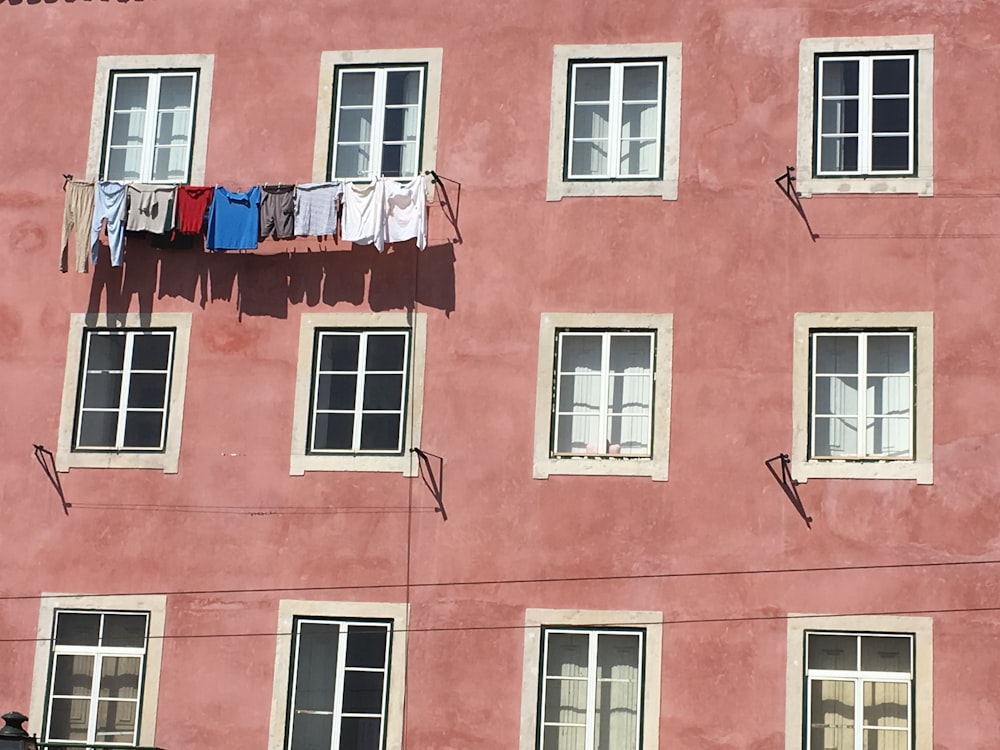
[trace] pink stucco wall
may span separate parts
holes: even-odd
[[[665,621],[661,680],[660,748],[784,748],[786,613],[931,612],[934,619],[934,748],[993,750],[1000,722],[992,676],[1000,670],[998,555],[1000,310],[996,296],[1000,155],[995,136],[998,5],[987,0],[846,2],[763,0],[610,3],[515,0],[495,3],[147,0],[127,2],[12,2],[0,3],[0,133],[0,242],[6,257],[0,299],[0,493],[4,517],[0,612],[0,709],[28,710],[40,592],[210,592],[169,595],[156,745],[266,748],[272,688],[277,601],[283,598],[412,602],[405,742],[409,748],[516,748],[520,726],[524,608],[662,610]],[[442,47],[444,51],[437,172],[461,183],[460,227],[465,242],[417,261],[417,294],[412,259],[304,240],[264,244],[257,255],[212,258],[132,246],[123,275],[101,267],[89,276],[56,272],[64,172],[84,174],[97,55],[213,53],[216,61],[205,182],[236,186],[310,179],[321,50]],[[792,322],[795,311],[934,311],[934,482],[813,480],[799,488],[814,527],[807,529],[762,464],[791,445]],[[818,196],[804,201],[817,243],[772,181],[794,163],[800,38],[934,34],[934,196]],[[445,458],[445,523],[419,480],[393,475],[325,472],[288,476],[299,317],[305,311],[403,309],[416,299],[429,318],[422,448]],[[531,477],[539,316],[543,312],[671,312],[674,318],[670,478]],[[30,453],[34,442],[55,449],[70,312],[85,312],[107,282],[115,309],[193,313],[180,472],[75,469],[61,477],[68,515]],[[553,44],[683,43],[679,198],[545,198]],[[430,244],[443,245],[454,233],[434,207]],[[978,560],[984,564],[926,568],[908,564]],[[743,575],[646,576],[752,570]]]

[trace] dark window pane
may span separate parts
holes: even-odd
[[[858,100],[831,100],[822,102],[822,134],[858,134]]]
[[[118,412],[101,412],[87,411],[80,414],[80,429],[78,446],[89,447],[115,447],[118,418]]]
[[[387,105],[410,104],[415,104],[419,102],[421,90],[421,71],[388,71],[386,81],[386,95],[385,100]]]
[[[910,137],[903,136],[901,137],[874,137],[872,143],[872,168],[877,171],[890,170],[907,171],[911,169],[910,160]]]
[[[893,672],[909,672],[911,668],[910,639],[906,637],[882,636],[864,636],[861,640],[861,669],[868,671]]]
[[[137,656],[133,657],[117,656],[105,656],[101,662],[101,671],[99,687],[99,694],[101,698],[122,699],[137,699],[139,694],[139,680],[141,668],[141,659]],[[126,706],[134,716],[135,705]]]
[[[125,336],[121,334],[102,334],[92,333],[88,336],[89,352],[87,370],[121,370],[124,360]]]
[[[86,741],[90,703],[89,699],[53,699],[51,705],[51,712],[48,732],[48,736],[50,740]]]
[[[135,408],[154,408],[161,409],[166,406],[167,375],[156,373],[136,373],[131,376],[129,383],[128,407]]]
[[[126,415],[125,433],[122,447],[147,448],[153,448],[160,447],[162,443],[162,432],[163,412],[137,412],[129,411]]]
[[[383,141],[401,141],[406,139],[406,124],[409,112],[405,109],[387,109],[384,113],[383,136]]]
[[[404,145],[384,145],[382,149],[382,175],[386,177],[399,177],[404,176]]]
[[[108,614],[105,618],[102,645],[106,646],[144,648],[146,635],[146,615]]]
[[[366,359],[366,371],[402,371],[404,367],[406,340],[406,335],[401,334],[386,334],[370,335],[368,339]]]
[[[897,59],[895,60],[873,60],[873,91],[874,95],[887,94],[910,94],[910,59]]]
[[[344,690],[343,709],[344,713],[381,713],[382,703],[382,687],[384,672],[353,671],[347,670],[344,675]]]
[[[325,371],[348,371],[357,370],[358,358],[359,336],[355,334],[322,334],[321,339],[321,349],[319,369]]]
[[[840,635],[810,634],[808,642],[808,657],[807,668],[812,669],[841,670],[857,670],[857,640],[856,636]]]
[[[368,410],[401,410],[403,376],[399,374],[381,374],[379,375],[366,375],[365,390],[363,398],[363,409]]]
[[[873,101],[873,133],[909,133],[910,124],[909,99],[878,99]]]
[[[111,373],[93,372],[86,375],[84,390],[83,407],[88,408],[111,408],[118,409],[120,400],[122,376],[120,373]]]
[[[380,737],[381,719],[377,718],[345,717],[342,720],[340,744],[338,750],[377,750],[380,746]]]
[[[372,72],[344,71],[340,81],[340,106],[357,106],[372,105],[373,99],[375,74]]]
[[[333,714],[318,715],[314,714],[295,713],[293,720],[291,743],[290,750],[331,750],[331,739],[333,724]]]
[[[132,369],[145,370],[167,370],[169,366],[171,336],[167,334],[138,334],[133,337]]]
[[[821,171],[826,172],[853,172],[858,170],[858,137],[846,137],[842,138],[822,138]]]
[[[60,654],[56,656],[55,666],[53,678],[53,694],[64,696],[87,696],[91,695],[94,663],[94,657],[89,655]]]
[[[336,671],[338,655],[339,626],[335,624],[301,623],[297,644],[297,657],[295,677],[295,709],[311,711],[333,711]]]
[[[362,420],[361,450],[369,450],[399,451],[400,416],[392,414],[364,414]]]
[[[315,429],[313,437],[313,450],[350,450],[352,442],[354,419],[354,414],[316,414]]]
[[[858,96],[859,66],[858,61],[824,60],[822,64],[822,96]]]
[[[813,355],[815,362],[815,369],[817,373],[830,374],[859,374],[858,335],[824,335],[815,337]]]
[[[315,408],[319,410],[351,410],[355,409],[356,386],[357,376],[353,374],[347,375],[326,375],[320,374],[318,378],[318,384]]]
[[[574,68],[575,95],[574,100],[578,102],[607,102],[610,98],[610,84],[611,66],[589,67],[579,66]]]
[[[349,625],[346,666],[351,667],[375,667],[384,668],[387,639],[387,630],[384,626],[372,623],[372,624]]]

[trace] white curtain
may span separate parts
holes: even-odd
[[[545,667],[545,701],[543,709],[543,735],[542,750],[585,750],[588,679],[589,679],[588,654],[589,635],[585,633],[550,633],[547,637],[547,651]]]
[[[620,635],[600,634],[598,638],[598,659],[597,692],[595,719],[595,750],[636,750],[638,737],[640,673],[639,666],[639,638],[633,635]]]

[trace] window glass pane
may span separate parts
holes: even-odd
[[[635,750],[638,734],[639,708],[639,638],[633,635],[610,635],[600,634],[598,638],[598,679],[595,712],[595,743],[598,750]]]
[[[908,99],[875,99],[872,103],[872,127],[873,133],[909,133],[910,127],[910,103]]]
[[[374,81],[375,75],[374,71],[360,72],[354,72],[344,71],[340,80],[340,89],[339,93],[341,106],[371,106],[374,101]]]
[[[129,110],[144,110],[147,105],[149,78],[145,76],[115,76],[115,96],[113,109],[118,111]]]
[[[159,448],[162,444],[163,412],[143,412],[129,411],[126,415],[125,430],[123,447],[144,448]]]
[[[911,170],[910,161],[910,140],[909,136],[895,137],[886,137],[882,136],[872,138],[872,169],[882,171],[907,171]]]
[[[161,409],[166,406],[167,375],[158,373],[132,373],[129,383],[128,408],[150,408]]]
[[[854,683],[847,681],[823,680],[813,680],[811,684],[810,697],[810,749],[815,750],[853,750],[855,746],[854,739]]]
[[[909,739],[908,732],[904,731],[900,731],[869,729],[865,729],[863,733],[863,750],[910,750],[911,745]]]
[[[910,94],[910,67],[913,59],[907,58],[905,59],[873,60],[873,95],[896,94]]]
[[[159,101],[158,106],[160,110],[184,108],[189,109],[192,103],[193,75],[165,75],[160,78]]]
[[[649,434],[650,421],[646,416],[610,416],[608,422],[608,436],[606,450],[607,454],[640,455],[650,455]]]
[[[335,157],[336,161],[334,177],[348,179],[370,176],[370,154],[368,146],[354,145],[342,145],[338,144]]]
[[[416,174],[417,147],[415,143],[407,143],[405,144],[385,144],[382,149],[382,165],[381,174],[385,177],[401,177],[412,176]]]
[[[125,341],[125,336],[113,334],[109,335],[92,333],[88,335],[88,354],[87,367],[88,371],[107,370],[121,370],[124,361]]]
[[[105,614],[104,619],[104,626],[102,640],[102,646],[144,648],[146,639],[146,615],[138,614]]]
[[[911,439],[912,431],[909,419],[879,418],[869,419],[866,424],[866,456],[908,457],[911,453]]]
[[[293,715],[291,734],[290,750],[330,750],[333,727],[333,714],[314,714],[297,712]]]
[[[861,669],[866,671],[897,672],[909,673],[911,667],[910,652],[910,639],[905,637],[879,636],[864,636],[862,640]]]
[[[315,409],[322,410],[354,410],[356,401],[356,394],[357,376],[353,374],[334,375],[320,374],[318,378],[318,385],[316,395]]]
[[[53,694],[64,696],[91,696],[94,662],[95,656],[86,655],[58,654],[56,658],[53,679]]]
[[[859,62],[855,60],[822,60],[822,96],[857,96],[859,92]]]
[[[657,158],[659,153],[656,141],[628,141],[623,143],[619,171],[620,176],[648,176],[655,175],[658,170]]]
[[[574,102],[608,102],[610,98],[610,78],[611,70],[610,66],[589,67],[581,66],[574,66]]]
[[[114,447],[116,442],[118,419],[118,411],[107,412],[85,411],[80,414],[80,425],[78,447]]]
[[[358,667],[385,668],[388,632],[385,626],[376,623],[366,624],[349,625],[346,662],[346,667]]]
[[[186,153],[190,124],[190,111],[177,111],[175,112],[162,112],[158,114],[157,121],[155,144],[160,146],[177,145],[179,153]]]
[[[648,65],[640,66],[628,65],[623,67],[623,101],[659,101],[659,65]]]
[[[402,394],[403,376],[399,374],[368,374],[365,380],[365,389],[362,408],[366,410],[402,410]]]
[[[403,371],[406,351],[406,334],[373,334],[368,336],[366,356],[366,371]]]
[[[601,372],[602,337],[598,335],[575,335],[561,334],[560,339],[560,372]]]
[[[83,404],[83,408],[118,408],[120,400],[122,377],[122,373],[88,373],[85,377]]]
[[[871,376],[867,377],[866,406],[869,415],[909,417],[912,402],[912,392],[909,376]]]
[[[820,170],[826,172],[854,172],[858,170],[858,137],[837,137],[835,138],[823,138],[821,142],[821,155]]]
[[[600,415],[595,413],[591,415],[579,414],[561,415],[557,421],[557,431],[558,435],[556,449],[557,453],[573,453],[604,454],[606,447],[599,444]]]
[[[138,334],[133,337],[132,370],[169,370],[170,349],[172,336],[163,334]]]
[[[136,180],[140,178],[141,160],[141,148],[128,148],[124,149],[112,148],[109,154],[108,166],[104,178],[108,180]]]
[[[614,373],[621,373],[638,374],[650,372],[651,352],[652,340],[650,336],[642,335],[611,335],[610,340],[610,370]]]
[[[589,633],[558,633],[552,632],[547,634],[546,675],[582,678],[587,676]]]
[[[600,390],[601,376],[598,372],[594,374],[562,375],[559,380],[560,388],[558,408],[560,412],[595,413],[599,411],[600,407],[601,395]]]
[[[337,750],[379,750],[381,743],[380,733],[381,729],[381,719],[365,717],[342,717],[340,743]],[[329,750],[328,746],[322,750]]]
[[[577,104],[574,109],[573,137],[579,139],[607,139],[609,132],[609,106],[605,104]]]
[[[808,634],[808,655],[807,668],[812,669],[841,670],[856,670],[858,666],[857,653],[857,637],[852,635],[842,635]]]
[[[815,372],[823,374],[858,374],[859,370],[858,355],[858,335],[815,335],[814,342]]]
[[[816,414],[835,415],[858,415],[858,377],[833,377],[825,376],[816,378],[814,395],[815,401],[814,409]]]
[[[905,683],[865,681],[863,685],[863,721],[866,726],[883,727],[906,728],[908,723],[909,684]],[[899,736],[906,737],[901,732]],[[883,747],[879,745],[874,747]]]
[[[125,657],[103,656],[102,663],[99,690],[99,694],[101,698],[138,699],[139,680],[141,665],[141,660],[137,657]]]
[[[857,134],[859,130],[859,104],[857,100],[833,100],[822,102],[822,134]]]
[[[903,334],[895,335],[869,334],[867,338],[867,347],[868,369],[869,374],[875,373],[884,374],[906,373],[910,372],[910,357],[912,349],[910,336]]]
[[[145,110],[137,110],[130,112],[113,114],[111,121],[111,132],[108,145],[115,146],[141,146],[143,139],[143,131],[145,123]]]
[[[421,112],[417,107],[386,108],[384,117],[383,132],[383,138],[384,142],[405,141],[415,141],[418,136]]]
[[[182,182],[186,181],[189,156],[189,152],[186,145],[181,146],[157,147],[154,152],[154,160],[152,174],[152,179],[158,181],[165,181]]]
[[[313,447],[317,450],[349,450],[352,445],[354,418],[354,413],[321,413],[316,414],[313,438]]]
[[[115,743],[132,743],[134,735],[137,703],[132,701],[121,701],[99,700],[95,733],[96,742]]]
[[[334,711],[334,694],[339,641],[339,625],[332,623],[327,624],[302,622],[298,631],[294,706],[296,711]],[[328,742],[329,728],[326,735]]]
[[[80,741],[86,741],[88,737],[88,727],[90,704],[90,699],[76,699],[52,698],[48,734],[49,740]]]
[[[571,174],[575,176],[600,176],[608,174],[608,164],[607,141],[602,141],[597,143],[583,142],[573,144],[573,150],[571,166]]]
[[[400,438],[401,416],[397,414],[363,414],[362,419],[361,450],[370,450],[375,451],[380,450],[396,452],[400,450]]]
[[[320,340],[321,349],[319,364],[320,369],[326,371],[354,371],[358,370],[359,334],[322,334]]]
[[[813,447],[813,454],[817,456],[858,456],[858,420],[854,418],[826,417],[816,417],[815,422],[815,443]]]
[[[420,102],[422,76],[421,71],[413,70],[388,70],[386,77],[386,90],[385,101],[387,105],[416,104]]]
[[[582,727],[550,726],[544,728],[543,739],[543,750],[584,750],[585,736],[585,729]]]
[[[356,671],[346,670],[344,676],[344,686],[343,709],[344,713],[369,713],[380,714],[382,707],[383,671]]]
[[[622,125],[620,134],[622,138],[634,138],[655,139],[658,134],[658,125],[657,118],[658,106],[654,104],[627,104],[623,106],[622,117]]]
[[[338,123],[338,143],[369,143],[371,138],[371,130],[372,110],[368,108],[343,110]]]

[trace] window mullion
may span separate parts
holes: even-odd
[[[143,145],[141,161],[140,178],[143,182],[151,179],[155,142],[156,126],[158,118],[158,111],[160,76],[152,73],[148,78],[149,82],[147,98],[146,120],[143,136]]]
[[[610,81],[609,102],[608,177],[619,177],[621,168],[621,150],[623,107],[624,94],[623,89],[624,63],[615,63],[610,66]]]
[[[873,73],[874,69],[872,57],[864,57],[859,59],[859,80],[858,84],[859,100],[859,170],[865,173],[871,173],[872,169],[873,137]]]
[[[588,662],[585,742],[584,746],[586,750],[596,750],[595,740],[596,730],[596,704],[597,682],[597,666],[598,662],[597,653],[598,636],[597,632],[590,632],[588,640]]]
[[[331,734],[331,750],[338,750],[339,746],[343,713],[344,683],[345,666],[347,651],[347,639],[348,629],[346,623],[341,622],[337,624],[338,630],[338,639],[337,660],[335,670],[335,676],[332,729]]]
[[[611,332],[603,332],[602,337],[601,366],[600,395],[601,401],[599,407],[598,454],[606,454],[608,449],[608,427],[611,397],[610,354],[610,348]]]
[[[125,334],[125,342],[124,357],[122,367],[122,378],[118,412],[118,418],[115,448],[120,449],[124,447],[125,426],[127,413],[127,408],[130,386],[134,333],[130,332]]]
[[[365,388],[366,369],[365,365],[369,332],[360,332],[359,340],[356,387],[354,409],[354,417],[352,439],[352,451],[356,452],[360,450],[362,427],[363,405],[363,399]]]
[[[90,698],[87,729],[87,743],[94,743],[96,740],[96,731],[98,711],[99,682],[103,667],[102,661],[103,657],[101,653],[97,653],[94,657],[93,670],[89,698]]]
[[[868,456],[867,429],[867,404],[868,384],[867,341],[868,333],[863,332],[858,334],[858,370],[858,416],[859,420],[858,427],[858,456]],[[860,640],[857,648],[860,648]]]
[[[863,743],[864,733],[864,722],[863,691],[864,677],[859,677],[854,680],[855,699],[854,712],[854,748],[861,748],[866,747]]]
[[[381,68],[375,71],[373,98],[372,130],[372,141],[370,149],[370,177],[374,179],[382,176],[382,157],[384,138],[384,126],[387,80],[388,70]]]

